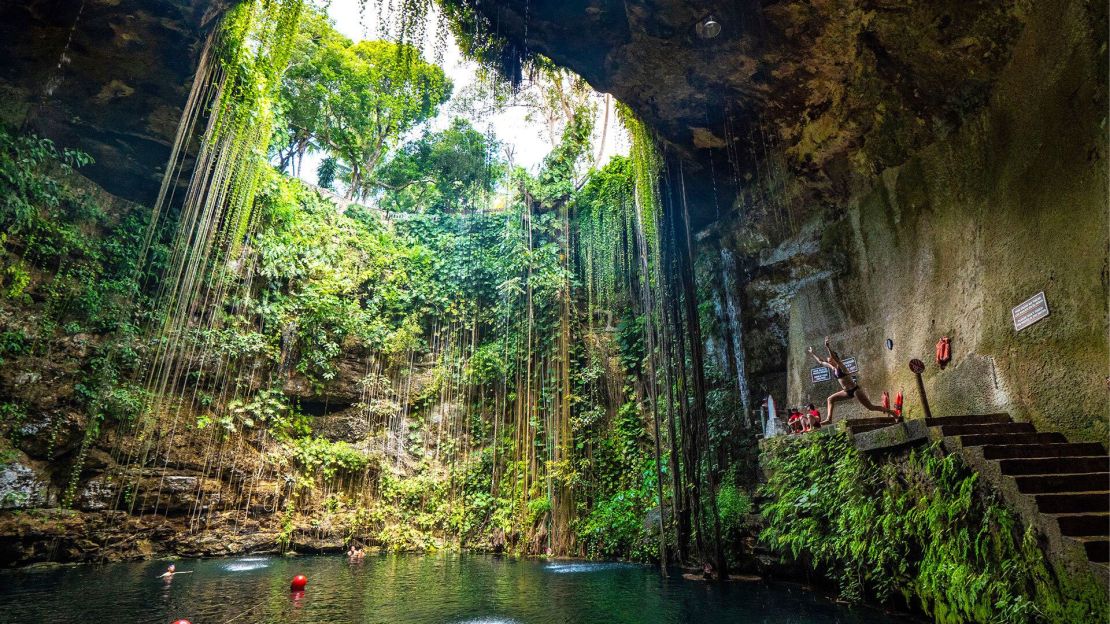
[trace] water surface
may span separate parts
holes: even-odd
[[[0,572],[0,622],[57,624],[124,623],[163,623],[186,617],[195,624],[225,623],[372,624],[552,624],[619,623],[653,624],[726,622],[741,624],[874,624],[901,621],[877,610],[840,606],[798,585],[753,583],[710,584],[678,578],[662,579],[655,568],[632,564],[523,560],[477,555],[374,555],[355,565],[340,556],[298,557],[257,557],[177,561],[178,571],[192,571],[166,582],[157,578],[167,563],[162,561]],[[304,574],[310,579],[304,596],[291,595],[288,582],[296,574]]]

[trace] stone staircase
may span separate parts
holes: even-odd
[[[867,432],[897,424],[892,418],[888,416],[882,417],[855,418],[842,421],[850,433],[854,435]]]
[[[959,453],[968,465],[996,487],[1009,507],[1019,514],[1026,526],[1036,526],[1046,538],[1049,553],[1068,568],[1092,570],[1105,584],[1110,577],[1110,459],[1100,443],[1071,443],[1059,432],[1038,432],[1033,424],[1014,422],[1007,413],[929,418],[893,424],[890,418],[865,418],[844,420],[844,426],[856,437],[858,447],[861,439],[916,441],[939,440],[949,452]]]

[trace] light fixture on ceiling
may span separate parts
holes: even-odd
[[[707,40],[716,38],[721,33],[722,27],[720,23],[711,14],[698,22],[695,28],[697,34],[699,38]]]

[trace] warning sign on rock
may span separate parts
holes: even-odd
[[[819,366],[811,368],[811,379],[812,383],[819,383],[827,381],[832,378],[830,369],[824,366]]]
[[[831,369],[826,366],[811,367],[811,380],[814,384],[828,381],[833,378]],[[859,369],[855,357],[846,357],[841,361],[845,369],[849,374],[857,374]]]
[[[1020,331],[1049,316],[1050,312],[1045,296],[1045,293],[1042,291],[1012,309],[1012,314],[1015,331]]]

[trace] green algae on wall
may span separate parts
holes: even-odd
[[[875,397],[882,389],[910,391],[908,415],[921,415],[907,361],[916,356],[930,363],[924,378],[934,413],[941,415],[1006,411],[1047,431],[1060,431],[1075,439],[1105,441],[1110,404],[1106,393],[1109,248],[1105,127],[1105,67],[1095,61],[1098,41],[1091,31],[1092,18],[1079,3],[1055,2],[1035,7],[986,109],[964,120],[960,130],[871,180],[829,228],[851,227],[848,237],[835,236],[844,256],[839,276],[802,286],[791,305],[789,363],[790,401],[821,400],[836,388],[809,384],[805,347],[832,333],[837,347],[861,361],[861,384]],[[1013,329],[1010,308],[1044,290],[1052,315],[1019,333]],[[931,363],[934,345],[942,336],[952,336],[953,361],[943,372]],[[886,338],[895,340],[893,352],[883,347]]]

